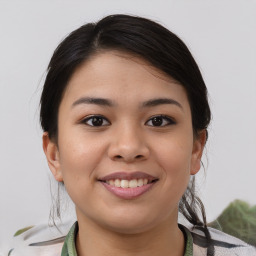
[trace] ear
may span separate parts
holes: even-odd
[[[199,132],[199,133],[194,139],[192,155],[191,162],[190,173],[191,175],[195,175],[200,169],[201,165],[201,159],[206,141],[207,137],[207,131],[205,130],[203,130]]]
[[[47,132],[44,132],[42,137],[43,143],[43,149],[47,159],[48,165],[54,177],[57,181],[62,182],[63,180],[62,174],[60,168],[59,152],[56,143],[51,140]]]

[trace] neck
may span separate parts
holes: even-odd
[[[143,232],[132,234],[124,234],[106,229],[88,221],[84,222],[80,222],[78,218],[79,225],[79,229],[76,241],[77,252],[79,256],[106,256],[110,255],[115,256],[119,255],[134,256],[134,255],[147,256],[159,255],[166,256],[180,256],[184,255],[184,249],[185,245],[183,233],[178,227],[177,221],[174,223],[169,220],[165,221],[158,226]]]

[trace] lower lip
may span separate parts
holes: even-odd
[[[142,187],[128,188],[116,187],[108,184],[104,182],[101,182],[104,187],[113,194],[120,198],[125,199],[133,199],[137,198],[148,191],[154,186],[156,182],[151,183],[141,186]]]

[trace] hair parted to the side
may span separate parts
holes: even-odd
[[[187,47],[175,34],[159,24],[155,22],[145,18],[127,15],[111,15],[102,19],[96,23],[88,23],[74,31],[59,44],[54,53],[50,61],[46,78],[41,97],[41,107],[40,118],[42,129],[48,132],[50,139],[57,143],[58,139],[58,109],[69,80],[74,72],[80,65],[88,60],[94,55],[101,51],[116,50],[123,51],[142,58],[162,72],[176,80],[185,88],[191,109],[192,121],[194,136],[198,135],[200,131],[207,130],[211,117],[211,114],[208,102],[207,89],[197,64]],[[207,226],[205,212],[203,204],[199,198],[195,195],[195,179],[193,177],[185,193],[180,201],[179,210],[189,222],[196,226],[201,227],[205,233],[208,240],[208,245],[207,255],[213,255],[214,251]],[[200,219],[198,212],[202,212]]]

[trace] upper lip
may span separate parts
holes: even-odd
[[[116,173],[112,173],[98,179],[100,181],[105,181],[118,179],[123,180],[141,179],[148,179],[150,182],[154,180],[157,180],[157,177],[154,177],[146,173],[142,172],[128,172],[130,173],[124,172],[114,172]]]

